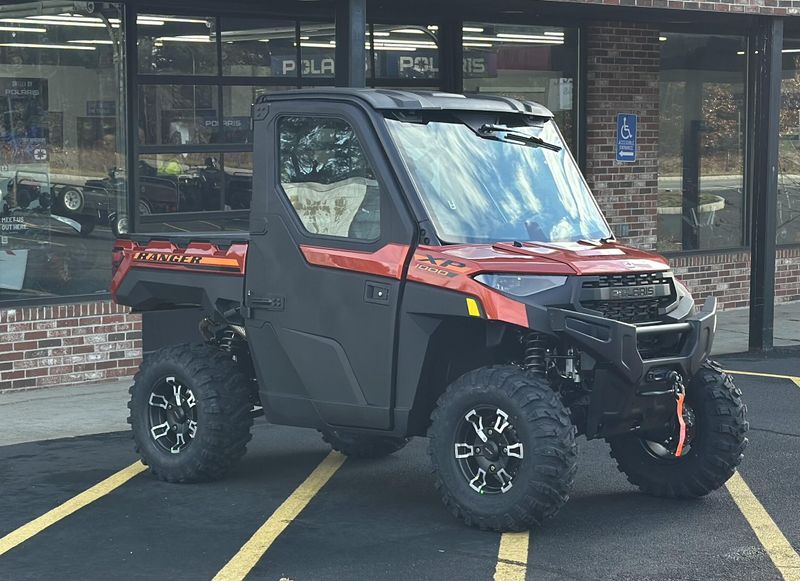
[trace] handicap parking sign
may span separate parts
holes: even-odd
[[[617,117],[616,154],[617,162],[636,162],[637,115],[621,113]]]

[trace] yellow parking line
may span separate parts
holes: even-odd
[[[8,534],[0,539],[0,556],[39,533],[45,529],[93,502],[106,495],[146,469],[145,465],[138,461],[123,469],[39,517]]]
[[[800,557],[737,471],[726,484],[728,490],[740,510],[785,581],[800,581]]]
[[[741,375],[756,376],[779,379],[786,379],[792,381],[800,388],[800,377],[788,375],[774,374],[758,372],[743,371],[729,370],[723,370],[727,373],[737,375]]]
[[[300,513],[341,466],[345,460],[345,456],[332,451],[317,467],[299,487],[290,495],[242,547],[239,551],[215,576],[213,581],[242,581],[277,538]]]
[[[526,573],[528,555],[529,537],[529,532],[510,533],[506,533],[502,534],[499,548],[496,568],[494,576],[494,581],[524,581]]]

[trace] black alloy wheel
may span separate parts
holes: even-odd
[[[173,376],[169,376],[156,383],[149,398],[150,435],[158,446],[172,454],[178,454],[191,444],[197,432],[197,402],[194,394],[191,389],[184,385]]]
[[[461,420],[456,432],[456,442],[454,446],[454,456],[463,475],[471,488],[480,494],[504,494],[511,489],[524,457],[524,447],[513,425],[509,420],[509,414],[497,406],[480,405],[470,410]]]

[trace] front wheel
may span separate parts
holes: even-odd
[[[218,479],[244,455],[252,426],[250,391],[250,383],[231,358],[222,352],[209,346],[184,344],[164,348],[144,358],[130,391],[130,419],[137,453],[159,479],[174,482],[194,482]]]
[[[430,438],[429,449],[436,485],[452,514],[471,526],[493,531],[517,531],[530,529],[556,514],[567,500],[573,483],[577,462],[576,431],[563,404],[544,378],[511,366],[482,368],[469,372],[451,384],[437,402],[428,434]]]
[[[746,420],[746,407],[741,398],[741,392],[734,384],[732,377],[708,362],[692,379],[686,389],[686,401],[683,417],[686,427],[686,446],[681,456],[676,456],[677,427],[668,435],[645,437],[627,435],[610,438],[611,456],[616,459],[619,470],[624,473],[629,481],[645,493],[660,497],[686,498],[703,496],[721,487],[733,474],[743,457],[743,452],[748,442],[746,436],[749,426]]]

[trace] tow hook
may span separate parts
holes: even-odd
[[[676,407],[677,417],[679,428],[679,436],[675,454],[676,457],[681,457],[686,439],[686,424],[683,416],[685,395],[685,388],[682,377],[677,371],[673,371],[668,374],[668,379],[676,398],[677,403]]]

